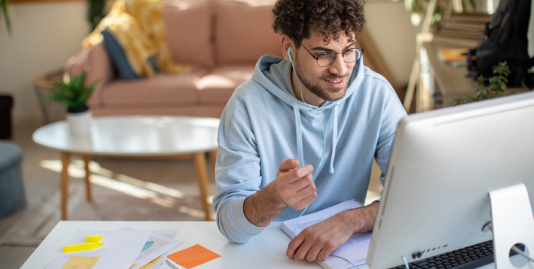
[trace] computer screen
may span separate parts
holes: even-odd
[[[493,239],[493,235],[488,225],[491,221],[489,192],[495,190],[522,183],[527,187],[531,205],[534,198],[534,91],[460,106],[411,115],[405,118],[399,123],[388,166],[382,197],[373,231],[367,262],[370,268],[390,268],[404,264],[403,255],[409,263]],[[532,245],[530,253],[534,253]]]

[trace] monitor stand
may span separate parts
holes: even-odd
[[[528,193],[525,184],[519,184],[489,192],[491,207],[491,211],[495,264],[497,269],[534,268],[534,262],[526,262],[526,258],[521,258],[524,260],[523,265],[518,267],[517,263],[512,264],[510,257],[510,249],[516,244],[522,244],[526,246],[525,253],[532,257],[534,252],[534,218]]]

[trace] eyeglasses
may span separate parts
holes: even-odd
[[[337,54],[342,54],[342,57],[345,63],[352,63],[357,61],[363,55],[364,51],[363,47],[360,48],[362,49],[355,48],[351,48],[339,53],[329,52],[325,52],[321,54],[318,56],[313,55],[308,49],[301,44],[301,46],[305,48],[305,49],[312,57],[316,59],[318,65],[322,67],[326,67],[331,65],[335,62]]]

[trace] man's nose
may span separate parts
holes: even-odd
[[[329,67],[329,71],[334,74],[338,75],[340,77],[345,76],[345,75],[347,72],[347,67],[345,62],[343,59],[342,54],[336,54],[336,57],[334,63]]]

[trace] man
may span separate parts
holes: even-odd
[[[373,156],[383,172],[386,168],[398,121],[406,115],[393,89],[385,79],[364,66],[361,57],[363,50],[356,42],[365,22],[363,6],[355,0],[279,0],[273,9],[275,32],[280,33],[283,58],[272,56],[260,57],[253,77],[238,87],[229,101],[221,118],[218,141],[219,145],[216,168],[216,179],[219,192],[213,199],[219,229],[230,241],[243,243],[259,233],[273,220],[280,221],[298,217],[307,206],[307,213],[312,213],[350,199],[355,199],[363,203],[368,188]],[[305,229],[290,242],[287,251],[288,257],[309,260],[324,260],[336,249],[345,243],[353,233],[372,231],[378,207],[378,200],[368,206],[342,212],[335,216]]]

